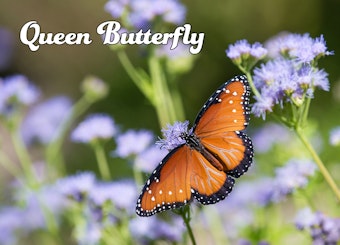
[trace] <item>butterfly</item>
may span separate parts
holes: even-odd
[[[243,132],[249,122],[250,111],[249,104],[250,88],[246,76],[242,75],[230,79],[217,89],[203,106],[196,118],[192,130],[180,136],[185,142],[169,152],[152,173],[148,179],[137,201],[136,212],[139,216],[150,216],[163,211],[182,207],[192,201],[193,197],[200,203],[206,205],[215,203],[225,199],[232,190],[235,180],[248,170],[253,158],[253,148],[251,139]]]

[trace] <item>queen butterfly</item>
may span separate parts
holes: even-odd
[[[253,156],[253,148],[251,140],[243,131],[248,124],[250,111],[249,104],[250,87],[245,76],[235,76],[218,88],[203,106],[199,113],[191,130],[179,136],[185,142],[169,152],[152,173],[145,185],[137,201],[136,212],[139,216],[149,216],[170,209],[178,208],[190,202],[193,197],[202,204],[206,205],[215,203],[225,199],[232,189],[234,184],[234,178],[237,178],[247,171],[252,162]]]

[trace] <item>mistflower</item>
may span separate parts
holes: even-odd
[[[330,132],[330,136],[329,141],[331,145],[335,146],[340,145],[340,126],[333,128]]]
[[[40,92],[37,87],[32,84],[25,76],[21,75],[13,75],[0,80],[0,115],[5,115],[11,112],[14,107],[18,105],[24,105],[28,106],[36,102],[40,94]]]
[[[104,98],[108,93],[108,87],[106,83],[100,79],[96,77],[92,76],[87,76],[82,83],[82,90],[89,100],[94,101]]]
[[[295,223],[296,227],[300,230],[304,230],[308,231],[315,245],[320,244],[337,244],[340,240],[340,218],[334,218],[328,217],[324,214],[320,212],[313,213],[308,207],[299,211],[295,219]]]
[[[234,44],[229,46],[226,52],[227,57],[233,60],[233,61],[237,61],[237,63],[241,62],[242,59],[247,59],[251,57],[257,60],[261,59],[266,56],[267,52],[267,51],[261,44],[257,42],[253,44],[249,44],[247,40],[241,40],[239,41],[238,41]]]
[[[129,24],[133,26],[136,29],[144,28],[150,25],[154,20],[158,19],[164,22],[178,25],[184,22],[186,13],[186,9],[179,1],[175,0],[109,0],[105,6],[105,10],[111,14],[115,18],[127,18],[123,20],[128,20]]]
[[[110,116],[102,114],[94,114],[89,116],[75,128],[71,135],[71,139],[75,142],[88,143],[98,139],[109,139],[113,137],[117,133],[117,129],[113,119]]]
[[[58,134],[60,125],[71,113],[71,108],[72,104],[70,99],[64,96],[57,96],[46,101],[36,106],[30,110],[27,116],[24,120],[21,128],[21,132],[23,139],[26,144],[30,144],[36,141],[43,144],[47,144],[53,140]]]
[[[144,151],[150,146],[154,138],[154,136],[152,132],[147,130],[138,130],[140,131],[132,130],[128,130],[128,131],[124,133],[117,136],[116,139],[117,147],[113,154],[119,157],[124,158],[142,153]]]
[[[157,145],[152,145],[144,151],[137,155],[134,161],[136,168],[142,171],[147,173],[151,173],[159,163],[166,155],[168,151],[164,149],[160,149]]]
[[[282,167],[276,169],[276,174],[275,179],[273,184],[275,187],[275,191],[274,195],[280,196],[284,196],[293,192],[298,188],[302,188],[306,186],[308,182],[308,177],[313,176],[317,168],[314,162],[309,160],[305,160],[291,159]]]
[[[275,144],[285,144],[289,143],[292,139],[293,137],[291,132],[285,127],[281,125],[274,123],[267,123],[265,126],[256,131],[254,135],[252,135],[253,144],[257,153],[265,153],[269,151]]]
[[[167,128],[163,129],[162,130],[163,135],[164,139],[160,139],[160,140],[155,143],[160,146],[160,148],[166,149],[169,151],[185,143],[186,142],[184,138],[184,136],[189,134],[193,131],[188,129],[189,123],[187,120],[183,122],[175,122],[173,125],[167,124]]]
[[[103,183],[97,183],[91,190],[89,194],[89,198],[96,206],[101,207],[108,201],[111,201],[113,205],[117,208],[121,209],[125,209],[130,214],[134,214],[135,205],[135,201],[137,197],[138,193],[137,192],[136,185],[133,181],[129,180],[120,180],[115,182]]]
[[[308,33],[301,35],[302,34],[282,33],[277,36],[271,39],[266,42],[265,46],[269,51],[269,56],[272,58],[276,58],[279,56],[287,56],[287,55],[291,58],[295,59],[299,62],[304,63],[309,63],[318,58],[322,56],[332,55],[334,53],[331,51],[327,51],[326,43],[322,34],[319,38],[312,39]]]
[[[94,187],[95,185],[95,176],[93,173],[89,172],[82,172],[84,173],[79,173],[75,175],[69,176],[68,176],[57,181],[56,186],[55,184],[57,192],[65,196],[70,197],[77,201],[82,201],[84,196],[89,194]]]

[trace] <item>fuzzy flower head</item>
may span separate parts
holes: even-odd
[[[102,114],[95,114],[88,117],[75,128],[71,135],[71,139],[75,142],[88,143],[98,139],[109,139],[113,137],[117,133],[117,129],[113,119],[110,116]]]
[[[323,35],[314,39],[310,37],[309,33],[303,34],[282,33],[277,36],[267,41],[265,45],[269,52],[269,56],[273,58],[280,56],[287,56],[291,58],[295,59],[299,62],[304,63],[309,63],[323,56],[333,55],[334,51],[328,51],[326,45]]]
[[[132,130],[128,130],[128,131],[124,133],[117,136],[116,139],[117,147],[113,154],[119,157],[124,158],[134,155],[137,155],[143,152],[150,146],[154,139],[154,136],[152,132],[147,130],[138,130],[140,131]]]
[[[186,140],[185,141],[185,136],[189,135],[192,133],[192,129],[188,130],[189,122],[187,120],[183,122],[175,122],[173,125],[167,124],[167,128],[161,130],[163,134],[164,138],[165,139],[161,139],[155,143],[160,146],[160,148],[166,149],[170,151],[179,146],[183,144],[185,144]]]
[[[267,53],[267,51],[261,44],[257,42],[253,44],[251,44],[246,40],[241,40],[239,41],[238,41],[234,44],[229,46],[226,52],[227,57],[231,59],[236,65],[240,65],[247,69],[250,69],[256,62],[257,61],[265,57]]]
[[[129,24],[136,29],[144,28],[151,25],[153,21],[159,20],[165,23],[175,24],[178,25],[184,22],[186,13],[186,8],[177,0],[109,0],[105,6],[105,10],[111,14],[115,18],[122,18],[126,22],[127,20]]]
[[[275,105],[279,105],[282,108],[285,103],[293,103],[298,107],[303,103],[306,97],[313,98],[315,89],[318,88],[327,91],[329,90],[328,74],[324,70],[313,67],[309,64],[306,63],[301,65],[294,60],[285,59],[280,57],[269,61],[258,68],[254,69],[254,83],[256,87],[260,92],[261,96],[254,99],[258,100],[254,104],[252,110],[255,116],[261,116],[265,118],[266,113],[272,111]]]
[[[9,113],[17,106],[22,106],[20,105],[28,106],[36,102],[40,94],[39,90],[23,75],[12,75],[14,76],[7,77],[3,79],[0,78],[0,115],[5,115]]]
[[[36,141],[43,144],[47,144],[53,140],[57,136],[59,127],[64,120],[70,115],[71,111],[71,102],[69,98],[62,96],[57,96],[46,101],[32,108],[25,119],[23,123],[21,128],[21,132],[23,139],[26,144],[30,144]]]
[[[335,128],[330,131],[330,136],[329,141],[331,145],[336,146],[340,145],[340,126],[339,126]]]
[[[313,241],[313,244],[337,244],[340,240],[340,218],[331,218],[320,212],[313,212],[308,208],[304,208],[298,212],[295,218],[295,224],[298,230],[307,230],[309,233]]]

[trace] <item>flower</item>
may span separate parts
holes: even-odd
[[[173,125],[167,124],[167,128],[163,129],[162,130],[162,131],[164,138],[157,141],[156,144],[160,146],[162,148],[169,150],[169,151],[185,143],[186,141],[183,137],[187,135],[192,133],[192,129],[188,130],[189,122],[189,121],[185,120],[187,121],[181,122],[176,121]]]
[[[166,23],[176,24],[177,25],[183,23],[185,18],[186,13],[186,9],[179,1],[175,0],[109,0],[105,6],[105,10],[111,14],[115,18],[126,18],[129,22],[134,28],[138,29],[149,26],[156,19],[160,20]]]
[[[135,207],[135,201],[137,198],[137,194],[136,185],[133,181],[129,180],[120,180],[115,182],[105,183],[97,183],[91,191],[90,190],[89,198],[94,204],[98,206],[102,206],[106,201],[111,201],[114,205],[114,206],[118,208],[127,210],[129,214],[133,214]]]
[[[304,63],[309,63],[318,58],[322,56],[332,55],[334,53],[331,51],[327,51],[326,43],[322,34],[319,38],[312,39],[308,33],[301,35],[302,34],[282,33],[277,36],[271,39],[266,42],[265,46],[269,51],[269,57],[274,58],[287,55],[291,58],[295,59],[299,62]]]
[[[265,153],[269,151],[275,143],[276,144],[286,144],[290,142],[292,138],[292,135],[290,131],[285,128],[285,127],[275,123],[266,123],[265,126],[256,131],[252,136],[253,144],[257,153]]]
[[[26,144],[30,144],[37,141],[43,144],[47,144],[50,142],[58,135],[60,127],[62,123],[69,116],[71,112],[71,103],[70,99],[64,96],[56,96],[36,106],[30,110],[21,127],[21,132],[23,139]]]
[[[295,189],[305,187],[308,182],[308,177],[313,176],[317,168],[314,162],[307,160],[291,159],[282,167],[276,169],[276,174],[275,179],[273,184],[275,188],[273,195],[273,197],[279,200],[284,196],[293,192]]]
[[[71,135],[71,139],[75,142],[88,143],[98,139],[109,139],[113,137],[117,133],[117,129],[113,119],[109,116],[104,114],[94,114],[89,116],[75,128]]]
[[[134,161],[135,167],[144,172],[151,173],[154,169],[165,156],[168,152],[164,149],[160,149],[157,145],[152,145],[144,151],[137,155]]]
[[[227,57],[233,60],[239,60],[237,59],[247,58],[250,56],[256,59],[262,59],[267,54],[267,50],[259,43],[257,42],[253,44],[252,45],[248,43],[248,41],[244,39],[245,40],[240,40],[238,41],[234,44],[229,46],[226,52]]]
[[[136,155],[141,153],[146,150],[153,140],[154,136],[153,133],[147,130],[138,130],[140,131],[133,130],[129,130],[123,134],[117,136],[116,139],[117,147],[113,154],[118,156],[122,158],[125,158],[132,155]]]
[[[82,85],[82,90],[87,98],[88,99],[91,101],[96,101],[105,97],[108,93],[108,87],[106,83],[100,79],[94,76],[88,76],[83,80]]]
[[[330,132],[330,136],[329,141],[331,145],[335,146],[340,145],[340,126],[333,128]]]
[[[89,172],[82,172],[84,173],[79,173],[75,175],[66,177],[58,180],[56,184],[56,189],[58,193],[60,193],[65,196],[73,198],[75,200],[80,201],[83,199],[84,195],[88,195],[94,187],[95,185],[95,176],[93,173]]]
[[[295,223],[296,227],[300,230],[305,230],[309,231],[309,233],[313,241],[313,244],[337,244],[340,240],[340,218],[334,218],[328,217],[324,214],[320,212],[313,213],[309,208],[304,208],[298,212],[295,218]]]
[[[0,77],[0,116],[1,114],[5,115],[12,111],[13,107],[20,105],[24,105],[28,106],[36,102],[40,94],[39,90],[23,75],[14,75],[4,78],[3,81]]]

